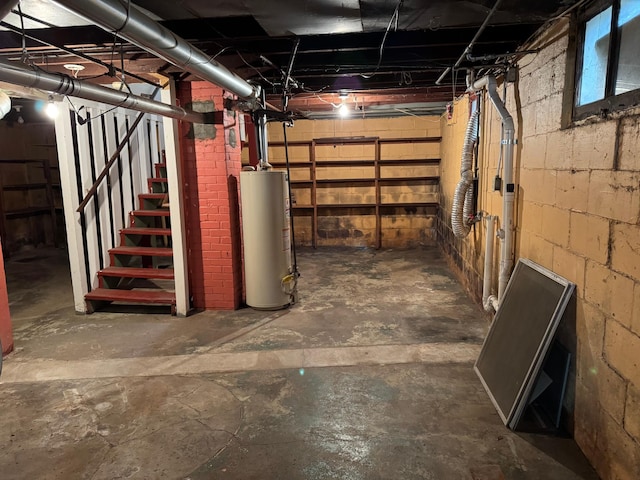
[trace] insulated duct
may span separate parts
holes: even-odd
[[[473,152],[474,145],[477,140],[477,135],[479,116],[479,111],[477,110],[472,113],[467,125],[462,153],[460,174],[461,178],[457,186],[454,194],[451,218],[452,227],[454,235],[459,238],[464,238],[469,234],[474,216],[473,199],[473,174],[472,170]]]
[[[78,80],[63,74],[48,73],[42,70],[30,68],[22,64],[0,59],[0,80],[10,83],[76,97],[138,111],[150,113],[195,123],[205,123],[205,116],[201,113],[151,100],[143,97]]]
[[[235,94],[239,97],[246,100],[253,100],[259,97],[260,87],[252,85],[217,62],[213,58],[150,18],[143,12],[133,5],[117,0],[54,0],[61,6],[79,15],[105,29],[170,63],[205,80],[215,84]]]
[[[514,162],[515,128],[513,118],[506,108],[497,91],[496,80],[493,76],[486,76],[472,83],[472,91],[479,91],[486,87],[488,95],[491,101],[501,118],[503,127],[503,135],[501,142],[504,147],[504,179],[502,227],[498,234],[501,240],[501,254],[498,293],[498,303],[502,300],[510,275],[513,264],[513,236],[515,189],[514,179]]]

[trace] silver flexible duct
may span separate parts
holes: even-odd
[[[473,147],[477,139],[477,133],[479,117],[479,113],[477,109],[471,116],[468,122],[464,142],[461,161],[461,178],[455,190],[451,215],[451,222],[454,235],[459,238],[464,238],[469,234],[472,222],[470,220],[473,215],[473,181],[472,163],[473,159]]]
[[[204,114],[159,102],[143,97],[82,81],[63,74],[48,73],[42,70],[29,68],[23,64],[0,59],[0,80],[13,84],[40,89],[52,92],[76,97],[117,106],[143,112],[152,113],[168,117],[195,123],[205,123]]]
[[[217,85],[235,94],[242,99],[255,99],[259,97],[260,88],[252,85],[217,62],[213,58],[149,17],[135,6],[116,0],[54,0],[61,6],[93,22],[105,29],[170,63],[205,80]]]

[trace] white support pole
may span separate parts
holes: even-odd
[[[184,214],[181,164],[180,153],[178,120],[164,117],[163,126],[168,184],[173,252],[174,274],[176,301],[176,315],[181,316],[186,316],[189,310],[189,295],[186,237]],[[161,94],[162,102],[176,106],[176,93],[175,82],[171,80],[168,87],[162,90]]]
[[[59,160],[60,178],[68,246],[70,269],[75,311],[81,313],[86,313],[84,296],[88,291],[82,235],[82,228],[80,222],[80,214],[75,211],[79,203],[76,180],[80,173],[75,170],[73,146],[73,140],[71,132],[71,125],[67,108],[61,108],[60,115],[56,118],[55,125],[57,147]]]

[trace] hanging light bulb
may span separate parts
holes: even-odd
[[[11,100],[9,96],[4,92],[0,90],[0,119],[2,118],[11,111]]]
[[[53,98],[52,96],[49,96],[49,100],[47,105],[45,108],[45,112],[47,116],[51,119],[55,119],[57,117],[58,113],[58,106],[54,103]]]
[[[342,117],[344,118],[349,116],[350,114],[350,110],[347,104],[343,103],[344,104],[341,104],[338,110],[339,112],[340,117]]]

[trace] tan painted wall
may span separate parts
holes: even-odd
[[[538,54],[525,56],[520,62],[519,81],[508,89],[507,107],[516,120],[519,143],[516,154],[516,256],[529,258],[577,284],[576,324],[563,324],[563,339],[578,339],[572,349],[576,351],[574,433],[577,442],[604,479],[628,480],[637,479],[640,471],[640,154],[640,111],[628,111],[617,118],[592,120],[566,129],[560,128],[568,42],[566,25],[557,25],[537,45],[546,45]],[[464,241],[452,240],[449,234],[451,199],[459,176],[460,154],[468,104],[464,98],[456,103],[453,121],[442,118],[442,194],[443,215],[438,229],[446,249],[463,273],[474,295],[480,296],[484,249],[484,222]],[[482,122],[480,210],[501,216],[502,196],[492,190],[499,149],[500,122],[494,109],[488,105]]]
[[[314,120],[296,120],[294,127],[287,130],[288,141],[309,141],[313,139],[332,137],[374,137],[387,138],[440,137],[440,122],[438,117],[404,117],[397,118]],[[375,215],[371,209],[324,209],[318,220],[318,245],[375,246]],[[382,246],[398,248],[434,243],[434,214],[424,206],[413,210],[398,209],[382,216]],[[337,184],[318,186],[316,198],[319,204],[350,204],[375,203],[375,188],[370,184]],[[405,185],[381,186],[381,203],[438,201],[438,186],[415,183]],[[381,160],[402,159],[438,159],[440,152],[439,143],[381,145]],[[323,145],[316,147],[316,160],[373,160],[375,156],[374,145]],[[333,166],[317,168],[317,179],[353,179],[373,178],[375,174],[373,166]],[[438,166],[411,166],[381,166],[381,177],[438,176]],[[312,224],[309,212],[296,211],[296,242],[302,245],[311,245]],[[308,164],[310,160],[309,148],[305,146],[290,146],[290,162]],[[310,204],[311,187],[296,186],[295,195],[298,205]],[[280,124],[269,124],[269,139],[270,143],[283,141],[283,133]],[[291,180],[309,180],[310,169],[297,167],[292,169]],[[272,146],[269,153],[269,162],[284,162],[284,149]]]

